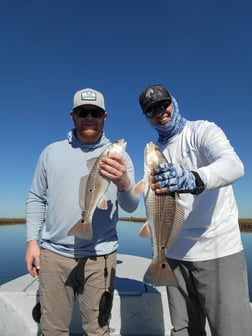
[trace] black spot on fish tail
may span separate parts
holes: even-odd
[[[160,263],[156,260],[152,260],[151,264],[149,266],[144,275],[143,281],[154,286],[172,286],[177,287],[177,280],[170,266],[167,262],[164,261]]]
[[[92,227],[91,223],[87,222],[82,218],[69,230],[68,235],[73,235],[81,239],[86,239],[88,240],[92,239]]]

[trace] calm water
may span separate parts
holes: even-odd
[[[25,224],[20,224],[18,225],[0,225],[0,285],[17,277],[26,274],[25,255]],[[118,252],[125,254],[136,255],[151,258],[151,247],[150,240],[145,238],[140,238],[138,235],[140,229],[143,223],[127,222],[120,221],[118,224],[118,232],[120,244]],[[250,301],[252,301],[252,233],[242,233],[242,238],[247,259],[250,294]]]

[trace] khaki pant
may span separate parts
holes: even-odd
[[[71,322],[72,312],[75,297],[78,299],[83,330],[87,336],[92,336],[109,335],[109,321],[101,326],[98,321],[99,317],[99,306],[102,295],[105,291],[110,293],[113,299],[116,262],[116,252],[106,256],[97,256],[85,258],[77,260],[61,256],[50,251],[43,249],[41,251],[41,268],[39,276],[40,283],[39,288],[41,307],[41,329],[44,336],[64,336],[69,335],[69,327]],[[108,313],[110,317],[111,307]]]

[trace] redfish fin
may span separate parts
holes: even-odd
[[[69,230],[68,235],[68,236],[73,235],[81,239],[85,239],[90,240],[92,237],[92,226],[90,222],[85,222],[83,221],[85,220],[81,219]]]
[[[101,200],[99,202],[97,206],[98,208],[103,210],[107,210],[108,208],[107,200],[105,196],[103,196]]]
[[[96,162],[97,158],[95,157],[93,158],[92,158],[88,160],[87,161],[87,166],[89,170],[90,171],[91,171],[93,167]]]
[[[144,238],[150,237],[150,231],[149,229],[148,222],[145,222],[143,226],[141,228],[139,232],[139,236],[141,237],[145,237]]]
[[[133,188],[133,193],[137,194],[141,194],[144,193],[144,189],[145,185],[144,180],[142,180],[138,182]]]
[[[144,275],[143,281],[148,284],[150,284],[154,286],[171,286],[178,287],[177,280],[168,262],[160,262],[153,260],[146,271]]]

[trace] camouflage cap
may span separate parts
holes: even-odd
[[[141,94],[139,98],[139,102],[144,114],[147,110],[148,110],[156,105],[161,102],[172,99],[170,94],[166,88],[162,84],[158,84],[156,85],[152,85],[146,88]]]

